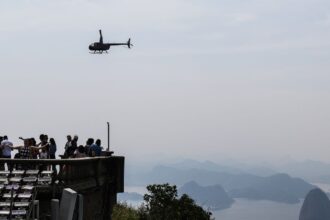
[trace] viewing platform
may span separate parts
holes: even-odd
[[[14,171],[16,166],[21,168],[16,170],[36,170],[43,168],[51,167],[55,168],[47,182],[40,176],[41,172],[37,173],[34,184],[36,193],[35,200],[39,200],[39,207],[40,219],[50,219],[51,211],[51,203],[52,199],[61,199],[63,189],[69,188],[77,192],[83,199],[82,215],[84,220],[99,219],[111,219],[112,208],[117,203],[117,193],[124,192],[124,168],[125,158],[121,156],[109,156],[78,158],[76,159],[0,159],[0,164],[6,163]],[[20,184],[24,182],[22,177]],[[9,175],[14,175],[12,171]]]

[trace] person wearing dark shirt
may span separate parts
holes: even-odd
[[[78,137],[76,134],[71,142],[71,146],[68,147],[65,153],[65,156],[69,158],[70,158],[74,157],[74,153],[78,147],[77,140],[78,142]]]
[[[66,152],[68,148],[71,147],[72,138],[71,135],[67,135],[67,141],[65,145],[65,150]]]
[[[99,139],[97,139],[95,143],[95,144],[92,145],[90,149],[91,153],[91,156],[101,156],[102,149],[101,144],[101,140]]]
[[[54,159],[56,158],[55,155],[57,149],[55,140],[53,139],[55,138],[50,138],[49,149],[49,157],[50,159]]]
[[[56,159],[55,153],[56,153],[57,148],[56,143],[54,139],[55,138],[50,138],[49,147],[49,149],[48,154],[50,159]],[[52,165],[52,170],[56,172],[56,165]]]

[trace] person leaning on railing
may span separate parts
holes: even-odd
[[[24,142],[23,146],[13,146],[12,148],[13,150],[17,149],[18,150],[18,154],[20,159],[30,159],[32,157],[30,145],[32,142],[32,140],[30,139],[24,139],[23,138]],[[24,166],[20,164],[16,164],[16,169],[28,169],[28,166],[24,165]],[[18,155],[15,155],[15,159],[17,156]]]
[[[35,141],[34,138],[30,138],[24,139],[22,138],[24,142],[24,144],[19,146],[15,146],[11,148],[14,150],[17,149],[18,151],[19,157],[17,158],[24,159],[32,159],[33,157],[33,151],[38,151],[41,149],[46,147],[46,145],[42,145],[38,147],[36,146],[34,146]],[[20,165],[17,167],[20,168],[27,169],[32,167],[26,166],[20,167]],[[16,156],[15,157],[16,159]]]
[[[13,150],[18,150],[19,154],[19,158],[24,159],[30,159],[32,157],[31,154],[31,150],[30,146],[31,142],[31,139],[24,139],[23,145],[15,146],[12,147]]]

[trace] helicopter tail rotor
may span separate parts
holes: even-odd
[[[128,42],[127,40],[127,45],[130,50],[131,46],[133,46],[133,44],[131,44],[131,39],[129,38]]]

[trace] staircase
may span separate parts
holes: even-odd
[[[52,181],[52,177],[53,171],[26,170],[14,170],[10,171],[0,171],[0,220],[34,220],[39,219],[38,206],[38,201],[35,200],[36,196],[36,187],[39,185],[50,185]]]

